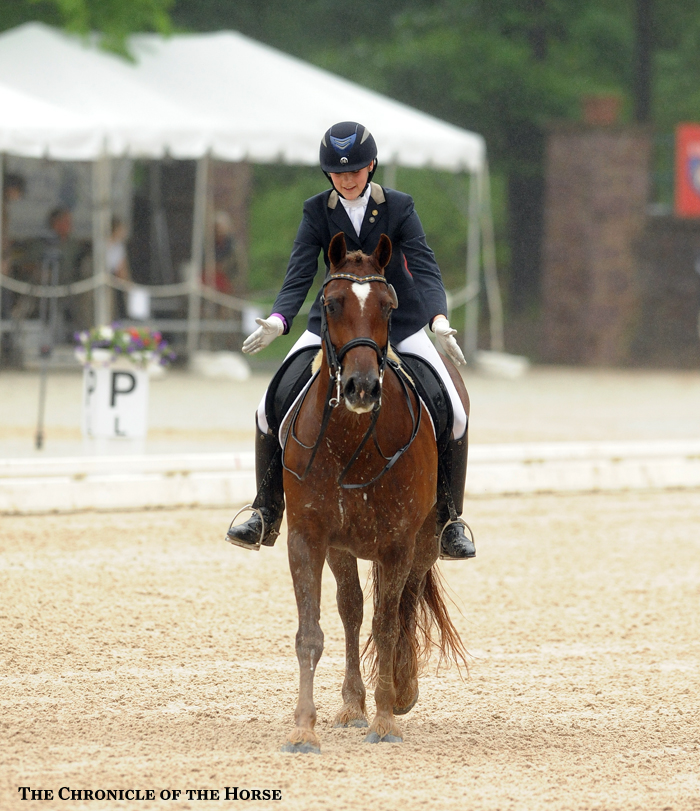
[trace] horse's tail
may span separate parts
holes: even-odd
[[[408,706],[401,701],[413,698],[414,684],[417,691],[417,678],[428,663],[434,648],[439,652],[438,669],[442,664],[455,665],[468,671],[468,653],[455,626],[450,618],[445,599],[445,587],[437,567],[433,566],[420,582],[410,576],[404,588],[399,607],[399,638],[395,649],[394,666],[394,678],[397,690],[397,707]],[[376,651],[371,634],[363,649],[363,659],[370,679],[374,681],[376,677]],[[376,562],[371,569],[375,612],[379,599],[379,571]]]

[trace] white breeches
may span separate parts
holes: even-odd
[[[466,412],[443,360],[425,331],[421,330],[394,345],[398,351],[416,355],[428,361],[438,372],[449,395],[454,414],[453,438],[458,439],[464,435],[467,425]],[[321,346],[321,338],[307,330],[300,337],[289,352],[287,357],[303,348],[314,345]],[[265,412],[265,403],[267,392],[264,392],[256,413],[258,425],[263,433],[268,431],[268,425]]]

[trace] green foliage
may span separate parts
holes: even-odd
[[[250,245],[251,289],[272,300],[281,286],[301,217],[304,200],[324,190],[327,182],[320,170],[307,167],[273,166],[256,165],[254,169],[254,186],[251,204],[250,221]]]
[[[101,44],[107,49],[127,55],[126,41],[129,33],[152,30],[167,34],[171,29],[169,10],[175,0],[0,0],[0,31],[30,21],[36,21],[62,27],[69,31],[83,35],[98,31],[102,36]]]

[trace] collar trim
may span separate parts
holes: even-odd
[[[371,198],[376,202],[380,204],[385,203],[386,199],[384,191],[382,187],[378,184],[374,182],[370,182],[371,194]]]
[[[387,202],[383,188],[378,184],[374,182],[370,182],[370,196],[376,203],[381,204]],[[340,199],[338,192],[334,189],[332,189],[328,200],[327,207],[332,210],[336,208]]]

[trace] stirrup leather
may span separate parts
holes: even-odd
[[[257,543],[250,544],[232,537],[227,533],[225,540],[233,545],[249,550],[259,551],[260,547],[265,536],[266,524],[264,516],[261,510],[257,508],[252,504],[247,504],[238,511],[234,516],[229,527],[229,531],[233,526],[238,516],[247,511],[249,511],[260,516],[262,527],[261,532]]]
[[[473,531],[466,521],[463,518],[459,517],[456,519],[447,521],[444,525],[439,535],[438,539],[439,559],[444,560],[455,560],[451,557],[442,553],[442,540],[445,530],[450,526],[457,523],[463,524],[468,532],[469,537],[473,545],[475,546],[475,539]]]

